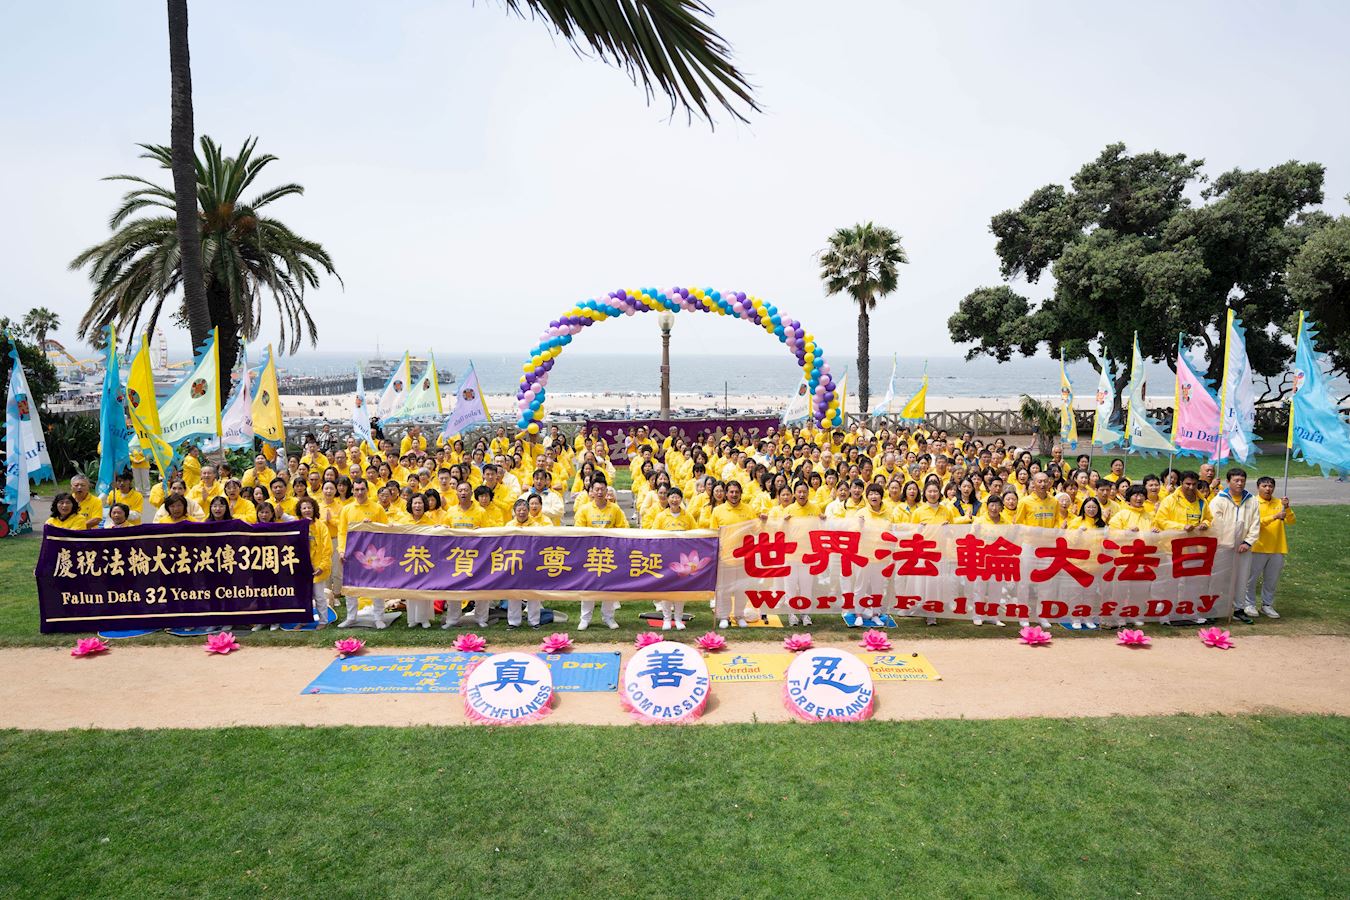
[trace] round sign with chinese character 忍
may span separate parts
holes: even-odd
[[[874,689],[871,674],[865,663],[855,655],[845,650],[818,648],[799,654],[790,665],[785,675],[784,698],[788,710],[798,718],[808,721],[858,721],[870,718],[874,707]]]
[[[677,642],[661,641],[639,649],[627,662],[621,680],[621,703],[639,722],[650,724],[682,724],[698,719],[706,706],[709,694],[710,676],[702,656],[692,647]]]
[[[504,652],[491,655],[466,672],[461,688],[465,714],[471,721],[486,724],[512,725],[536,722],[549,714],[553,691],[553,683],[549,666],[539,656],[518,652]]]

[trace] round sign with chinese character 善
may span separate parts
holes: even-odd
[[[484,724],[512,725],[536,722],[550,713],[553,693],[553,683],[549,666],[539,656],[518,652],[502,652],[487,657],[467,672],[460,688],[466,716],[472,721]]]
[[[680,724],[695,720],[702,714],[709,696],[710,676],[703,658],[694,648],[678,642],[662,641],[639,649],[627,662],[621,680],[621,703],[638,721],[647,724]]]
[[[805,721],[858,721],[870,718],[874,707],[874,689],[871,674],[865,663],[850,651],[819,648],[802,653],[793,660],[785,675],[784,702],[792,714]]]

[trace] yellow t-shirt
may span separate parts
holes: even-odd
[[[482,527],[482,507],[475,503],[466,510],[461,508],[457,502],[454,506],[446,507],[442,517],[442,524],[449,527],[470,529]]]
[[[98,524],[102,520],[104,512],[102,501],[91,492],[83,501],[77,501],[77,512],[89,523]]]
[[[257,485],[261,485],[268,488],[276,475],[275,471],[269,467],[265,467],[261,474],[255,468],[251,468],[246,471],[241,478],[241,485],[245,488],[250,488]]]
[[[1258,497],[1258,503],[1261,525],[1258,538],[1251,548],[1252,552],[1287,554],[1288,550],[1285,528],[1295,523],[1295,515],[1292,506],[1287,512],[1284,520],[1274,518],[1283,508],[1282,499],[1273,496],[1270,501],[1262,500]]]
[[[1117,530],[1131,530],[1148,531],[1152,529],[1154,525],[1153,516],[1144,508],[1137,509],[1127,506],[1113,514],[1108,524],[1110,528]]]
[[[758,513],[743,502],[734,507],[724,502],[713,510],[709,520],[709,527],[714,529],[751,520],[757,517]]]
[[[574,525],[578,527],[603,528],[628,528],[628,522],[622,510],[615,503],[607,503],[603,510],[592,503],[575,514],[574,519]]]
[[[695,519],[688,510],[682,508],[678,515],[666,509],[658,512],[654,519],[652,527],[658,530],[677,531],[695,530],[698,526]]]
[[[917,507],[910,518],[910,522],[917,525],[940,524],[952,524],[957,517],[955,511],[949,506],[944,503],[940,503],[935,506],[925,502]]]
[[[1163,530],[1180,530],[1192,525],[1208,524],[1212,519],[1212,512],[1208,502],[1198,494],[1194,502],[1187,501],[1180,490],[1176,490],[1160,502],[1153,518],[1154,523]]]
[[[1013,520],[1014,524],[1045,528],[1055,528],[1060,526],[1060,510],[1058,502],[1052,494],[1043,499],[1037,497],[1035,493],[1028,491],[1020,500]]]
[[[338,540],[340,553],[345,553],[345,549],[347,534],[350,527],[365,521],[384,523],[388,521],[388,515],[378,502],[368,498],[365,504],[358,503],[353,500],[341,508],[341,512],[338,518],[339,527]]]

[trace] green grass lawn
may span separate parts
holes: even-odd
[[[1346,789],[1350,718],[1260,716],[732,726],[616,730],[598,727],[356,729],[283,728],[198,731],[0,732],[0,884],[28,896],[505,896],[784,897],[891,896],[1346,896],[1350,889],[1350,805]]]
[[[1280,584],[1279,607],[1284,617],[1277,622],[1259,618],[1255,626],[1233,625],[1265,634],[1350,634],[1350,556],[1338,551],[1350,529],[1350,505],[1300,507],[1297,524],[1290,529],[1291,554]],[[39,542],[35,535],[0,541],[0,647],[73,644],[74,635],[39,635],[34,569]],[[571,620],[535,631],[526,627],[514,631],[496,623],[483,631],[491,642],[528,644],[555,630],[568,631],[578,643],[633,639],[637,632],[648,628],[637,620],[638,614],[652,610],[649,603],[625,602],[617,618],[623,627],[612,632],[596,621],[587,632],[576,632],[577,606],[560,604]],[[449,631],[408,629],[402,619],[380,633],[361,628],[356,633],[371,645],[447,647],[463,630],[480,630],[471,625]],[[901,642],[908,637],[928,639],[986,638],[1013,635],[1015,629],[978,628],[966,622],[944,621],[938,627],[926,628],[919,619],[904,619],[892,633]],[[260,645],[327,645],[347,632],[331,628],[316,632],[241,632],[241,640]],[[752,628],[727,631],[732,640],[778,642],[788,633],[787,629]],[[685,635],[692,637],[716,626],[707,604],[689,603],[685,612],[696,616]],[[836,616],[816,616],[810,631],[825,638],[841,637],[850,632]],[[130,640],[136,644],[168,644],[182,641],[164,633]],[[1111,634],[1075,635],[1076,638],[1113,640]],[[1147,626],[1153,634],[1169,633],[1164,626]]]

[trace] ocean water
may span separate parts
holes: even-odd
[[[791,355],[738,355],[671,353],[671,391],[721,396],[725,390],[733,394],[788,397],[796,390],[802,376]],[[1014,359],[1005,364],[989,359],[934,358],[927,361],[930,396],[964,397],[1057,396],[1060,388],[1058,362],[1050,359]],[[646,354],[605,354],[573,350],[559,357],[551,374],[548,393],[555,397],[568,394],[652,394],[660,392],[660,351]],[[376,355],[315,350],[278,360],[283,373],[315,375],[346,374]],[[514,393],[522,373],[519,355],[483,354],[471,359],[481,384],[489,394]],[[907,397],[920,387],[925,361],[920,358],[900,357],[896,383],[896,398]],[[1077,396],[1086,397],[1095,391],[1098,375],[1087,362],[1080,362],[1067,368]],[[1150,397],[1171,395],[1175,378],[1168,367],[1161,364],[1147,364]],[[454,382],[448,376],[462,376],[471,360],[462,354],[435,354],[443,388]],[[892,359],[877,357],[871,361],[871,395],[877,399],[884,395],[890,377]],[[832,361],[833,373],[839,378],[845,360]],[[367,391],[383,386],[367,379]],[[424,364],[413,363],[413,374],[417,376]],[[850,377],[850,392],[856,391],[856,378]]]

